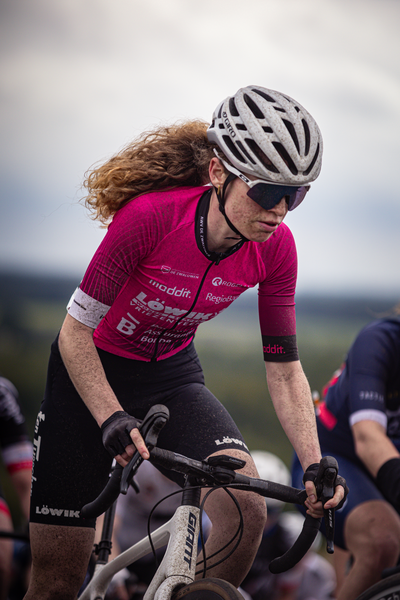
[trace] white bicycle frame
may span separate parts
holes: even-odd
[[[165,554],[142,600],[169,600],[176,586],[186,585],[194,581],[197,557],[197,542],[200,530],[200,508],[188,505],[178,507],[170,520],[152,533],[151,537],[155,550],[168,544]],[[91,580],[79,598],[79,600],[103,600],[112,578],[119,571],[150,553],[152,550],[149,538],[146,537],[129,548],[108,563],[97,565]]]

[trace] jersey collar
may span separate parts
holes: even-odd
[[[212,188],[203,193],[198,203],[195,219],[195,233],[197,246],[204,256],[206,256],[209,260],[218,264],[221,260],[230,256],[239,250],[246,241],[242,238],[238,243],[231,247],[227,252],[219,253],[208,250],[207,243],[207,218],[209,210],[212,192]]]

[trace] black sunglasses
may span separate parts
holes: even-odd
[[[264,209],[270,210],[284,198],[286,198],[288,205],[288,210],[292,211],[300,205],[309,189],[311,185],[301,186],[295,186],[281,185],[268,182],[259,179],[255,180],[251,180],[245,175],[237,169],[222,159],[214,149],[215,154],[224,165],[226,169],[241,179],[249,188],[247,195]]]

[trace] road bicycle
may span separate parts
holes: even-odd
[[[137,451],[124,469],[118,463],[112,471],[107,485],[97,499],[83,507],[80,514],[85,518],[93,518],[105,513],[102,539],[97,549],[98,557],[92,578],[79,597],[80,600],[103,600],[113,576],[121,570],[150,553],[168,545],[162,560],[142,600],[243,600],[242,595],[234,586],[224,580],[205,576],[207,569],[219,564],[234,552],[241,540],[243,525],[239,504],[229,489],[243,490],[294,504],[303,504],[306,498],[306,491],[268,481],[249,477],[236,472],[245,466],[246,462],[227,455],[214,456],[202,462],[157,447],[158,434],[169,419],[168,409],[162,405],[155,405],[149,412],[139,428],[150,453],[150,462],[159,467],[181,473],[185,478],[181,504],[169,521],[109,562],[108,558],[111,550],[111,536],[117,498],[120,493],[126,493],[143,460]],[[225,557],[206,556],[201,521],[201,515],[207,496],[215,490],[224,488],[236,505],[240,519],[238,529],[230,542],[218,552],[226,552]],[[301,533],[291,548],[282,556],[271,562],[269,569],[274,573],[280,573],[293,567],[306,553],[311,546],[320,528],[321,520],[307,515]],[[338,468],[336,460],[326,456],[321,462],[316,484],[318,496],[324,503],[333,496]],[[327,532],[327,551],[333,553],[334,511],[329,509],[324,515]],[[203,558],[199,572],[197,560],[197,542],[199,538],[203,549]],[[210,488],[201,503],[200,497],[202,488]],[[194,579],[198,574],[204,574],[202,579]],[[234,548],[228,550],[232,543]]]
[[[363,592],[356,600],[400,600],[400,565],[398,566],[384,571],[382,579]]]

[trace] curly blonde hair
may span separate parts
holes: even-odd
[[[198,120],[194,120],[167,126],[162,126],[144,133],[101,166],[86,171],[83,186],[89,192],[83,201],[92,214],[92,219],[97,219],[106,225],[117,211],[133,198],[151,191],[170,189],[176,187],[206,185],[209,181],[208,169],[211,158],[215,157],[213,150],[216,146],[209,143],[207,137],[208,123]]]

